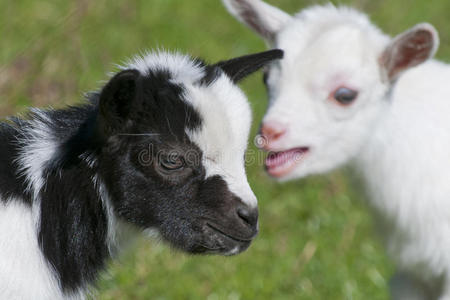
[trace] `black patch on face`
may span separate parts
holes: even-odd
[[[127,70],[121,72],[112,79],[103,90],[100,99],[100,117],[99,122],[103,125],[102,130],[108,135],[123,134],[129,131],[145,133],[154,132],[164,136],[171,136],[179,138],[185,137],[185,130],[188,129],[192,130],[201,127],[201,118],[191,105],[183,100],[184,87],[171,82],[171,76],[169,72],[164,70],[154,71],[150,70],[148,75],[142,76],[137,73],[133,70]],[[127,91],[131,89],[135,91]]]
[[[208,209],[202,212],[202,217],[207,220],[208,224],[212,225],[216,228],[224,232],[230,237],[243,241],[248,241],[256,235],[257,231],[257,218],[258,214],[256,209],[250,209],[244,204],[240,198],[230,191],[226,182],[221,176],[215,175],[203,181],[200,192],[198,196],[199,198],[198,202]],[[248,211],[248,216],[243,216],[240,212],[242,208]],[[217,198],[210,196],[216,194]]]

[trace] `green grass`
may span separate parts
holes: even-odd
[[[261,229],[260,234],[247,252],[235,257],[192,257],[176,252],[157,242],[140,239],[124,255],[120,261],[113,262],[110,270],[99,283],[99,290],[95,297],[105,299],[388,299],[387,282],[393,271],[374,232],[371,219],[364,206],[360,195],[351,189],[344,172],[283,184],[274,183],[267,178],[259,163],[248,166],[250,183],[259,199]],[[265,44],[226,13],[219,0],[176,0],[60,1],[2,0],[0,6],[0,114],[4,116],[25,111],[28,106],[60,106],[81,101],[82,93],[97,88],[113,65],[142,50],[156,48],[175,49],[205,58],[211,61],[262,50]],[[421,1],[367,0],[343,1],[367,11],[385,32],[395,34],[418,22],[427,21],[434,23],[441,33],[441,47],[438,57],[444,60],[450,58],[450,2],[446,0]],[[266,107],[266,98],[259,74],[242,84],[254,108],[254,133]],[[288,0],[271,1],[291,13],[315,1]]]

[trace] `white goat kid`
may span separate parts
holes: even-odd
[[[387,251],[397,265],[398,271],[391,282],[393,299],[450,299],[450,66],[431,59],[438,47],[437,31],[429,24],[420,24],[392,39],[375,27],[364,14],[346,7],[316,6],[306,9],[293,17],[278,9],[258,0],[223,0],[231,13],[262,36],[269,45],[284,50],[284,59],[272,64],[266,73],[266,83],[269,89],[270,103],[261,131],[267,142],[261,147],[271,152],[266,162],[267,172],[281,181],[329,171],[348,162],[359,171],[368,191],[371,206],[380,222]]]

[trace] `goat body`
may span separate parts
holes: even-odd
[[[364,14],[346,7],[316,6],[304,10],[293,17],[259,0],[223,0],[232,14],[259,34],[271,45],[284,50],[284,59],[272,64],[266,71],[265,80],[269,90],[270,103],[262,125],[263,143],[261,147],[271,152],[265,164],[270,175],[281,180],[304,177],[310,174],[327,172],[346,163],[354,166],[365,183],[370,203],[380,225],[387,250],[399,269],[392,281],[392,294],[395,299],[450,299],[450,169],[447,165],[450,161],[450,66],[431,59],[437,49],[439,41],[436,30],[429,24],[420,24],[392,39],[375,27]]]
[[[387,102],[389,107],[385,111],[368,139],[354,159],[354,166],[362,176],[370,200],[369,204],[374,208],[389,255],[397,263],[399,271],[392,283],[411,281],[406,289],[404,282],[399,286],[409,296],[400,296],[400,292],[394,290],[394,295],[401,299],[410,298],[408,290],[416,290],[419,285],[425,290],[415,294],[424,294],[423,299],[434,299],[439,295],[450,296],[450,277],[450,192],[450,169],[445,166],[450,160],[450,103],[450,86],[446,83],[450,78],[450,66],[436,61],[429,61],[403,74],[398,80],[390,97],[382,100]],[[409,279],[402,279],[403,275]]]

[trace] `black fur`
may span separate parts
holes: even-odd
[[[215,82],[222,74],[224,72],[219,67],[212,65],[214,66],[206,66],[205,69],[205,75],[200,82],[201,85],[208,86]]]
[[[49,139],[55,143],[56,150],[54,155],[43,167],[44,185],[37,195],[40,202],[40,222],[38,230],[38,241],[44,255],[57,274],[62,290],[66,293],[73,293],[92,283],[110,255],[108,251],[108,216],[105,203],[110,203],[116,216],[143,229],[157,228],[165,240],[175,247],[191,253],[226,253],[237,247],[242,251],[247,248],[256,233],[257,211],[249,212],[238,197],[230,192],[225,181],[218,176],[206,179],[201,150],[187,136],[186,129],[199,130],[202,125],[202,117],[184,98],[185,86],[173,83],[169,70],[149,70],[146,76],[135,70],[125,70],[115,75],[100,92],[90,94],[87,102],[81,105],[64,109],[31,112],[26,119],[15,119],[0,124],[0,195],[3,201],[16,197],[31,205],[33,198],[26,188],[26,182],[18,162],[20,154],[28,143],[39,143],[44,141],[29,139],[36,126],[45,128]],[[203,65],[206,75],[201,84],[211,84],[223,70],[236,82],[280,54],[274,51],[261,55],[223,62],[213,66]],[[181,168],[171,169],[166,164],[172,157],[183,164]],[[100,188],[108,193],[101,194]]]
[[[48,118],[43,118],[41,114],[32,114],[31,118],[46,123],[61,143],[55,156],[45,168],[46,183],[40,195],[41,201],[41,219],[39,239],[44,254],[58,273],[62,287],[67,292],[73,292],[87,282],[92,282],[108,257],[106,238],[107,228],[106,212],[93,181],[94,175],[103,181],[111,195],[111,200],[119,215],[126,217],[123,209],[132,209],[135,215],[127,220],[143,228],[158,225],[151,222],[152,217],[147,214],[149,202],[140,207],[135,204],[127,206],[128,198],[123,202],[122,195],[118,195],[115,191],[122,179],[129,180],[134,177],[137,170],[128,166],[115,166],[116,162],[125,163],[122,155],[135,147],[140,151],[155,143],[154,139],[134,135],[141,134],[156,133],[156,141],[171,139],[186,141],[185,128],[194,129],[201,125],[201,118],[181,97],[183,88],[169,82],[170,76],[167,71],[160,71],[145,77],[133,70],[126,70],[113,77],[100,94],[93,94],[89,104],[62,110],[53,110],[45,112]],[[128,181],[123,187],[125,193],[134,193]],[[147,185],[136,193],[146,194],[153,189]],[[124,178],[113,176],[120,172],[126,173]],[[159,195],[152,197],[145,196],[147,201]],[[137,167],[146,168],[141,166],[137,161]]]
[[[200,64],[205,67],[205,74],[200,83],[203,85],[208,86],[215,82],[220,77],[223,72],[235,83],[237,83],[249,75],[255,72],[261,68],[267,65],[274,60],[283,58],[284,52],[278,49],[274,49],[266,51],[219,62],[213,65],[207,65],[203,62],[199,61]]]
[[[25,181],[25,177],[20,175],[18,162],[17,161],[19,149],[18,140],[20,133],[13,123],[0,123],[0,179],[0,200],[5,202],[14,199],[20,199],[30,206],[31,202],[31,196],[27,189],[27,185]]]
[[[55,171],[68,168],[78,164],[83,157],[86,158],[91,155],[97,154],[103,143],[105,142],[97,127],[98,107],[90,105],[86,105],[81,107],[75,107],[62,111],[53,111],[52,120],[57,120],[60,124],[59,129],[72,125],[67,123],[71,121],[69,114],[79,114],[79,116],[83,116],[81,124],[71,124],[75,126],[75,131],[70,134],[72,135],[67,136],[67,132],[55,132],[59,139],[63,141],[60,145],[56,155],[49,163],[47,167],[47,171]],[[58,118],[58,113],[62,115]],[[64,115],[65,113],[69,115]]]
[[[250,74],[258,70],[273,61],[277,59],[282,59],[284,54],[282,50],[274,49],[263,52],[244,56],[217,63],[216,66],[220,68],[236,83],[246,77]]]
[[[43,253],[57,272],[62,287],[66,293],[74,292],[85,284],[94,281],[98,273],[104,266],[108,253],[108,246],[106,242],[107,228],[107,220],[106,213],[97,191],[92,181],[93,171],[84,166],[78,165],[69,169],[64,169],[48,175],[44,189],[40,192],[41,204],[41,218],[39,234],[39,240]]]

